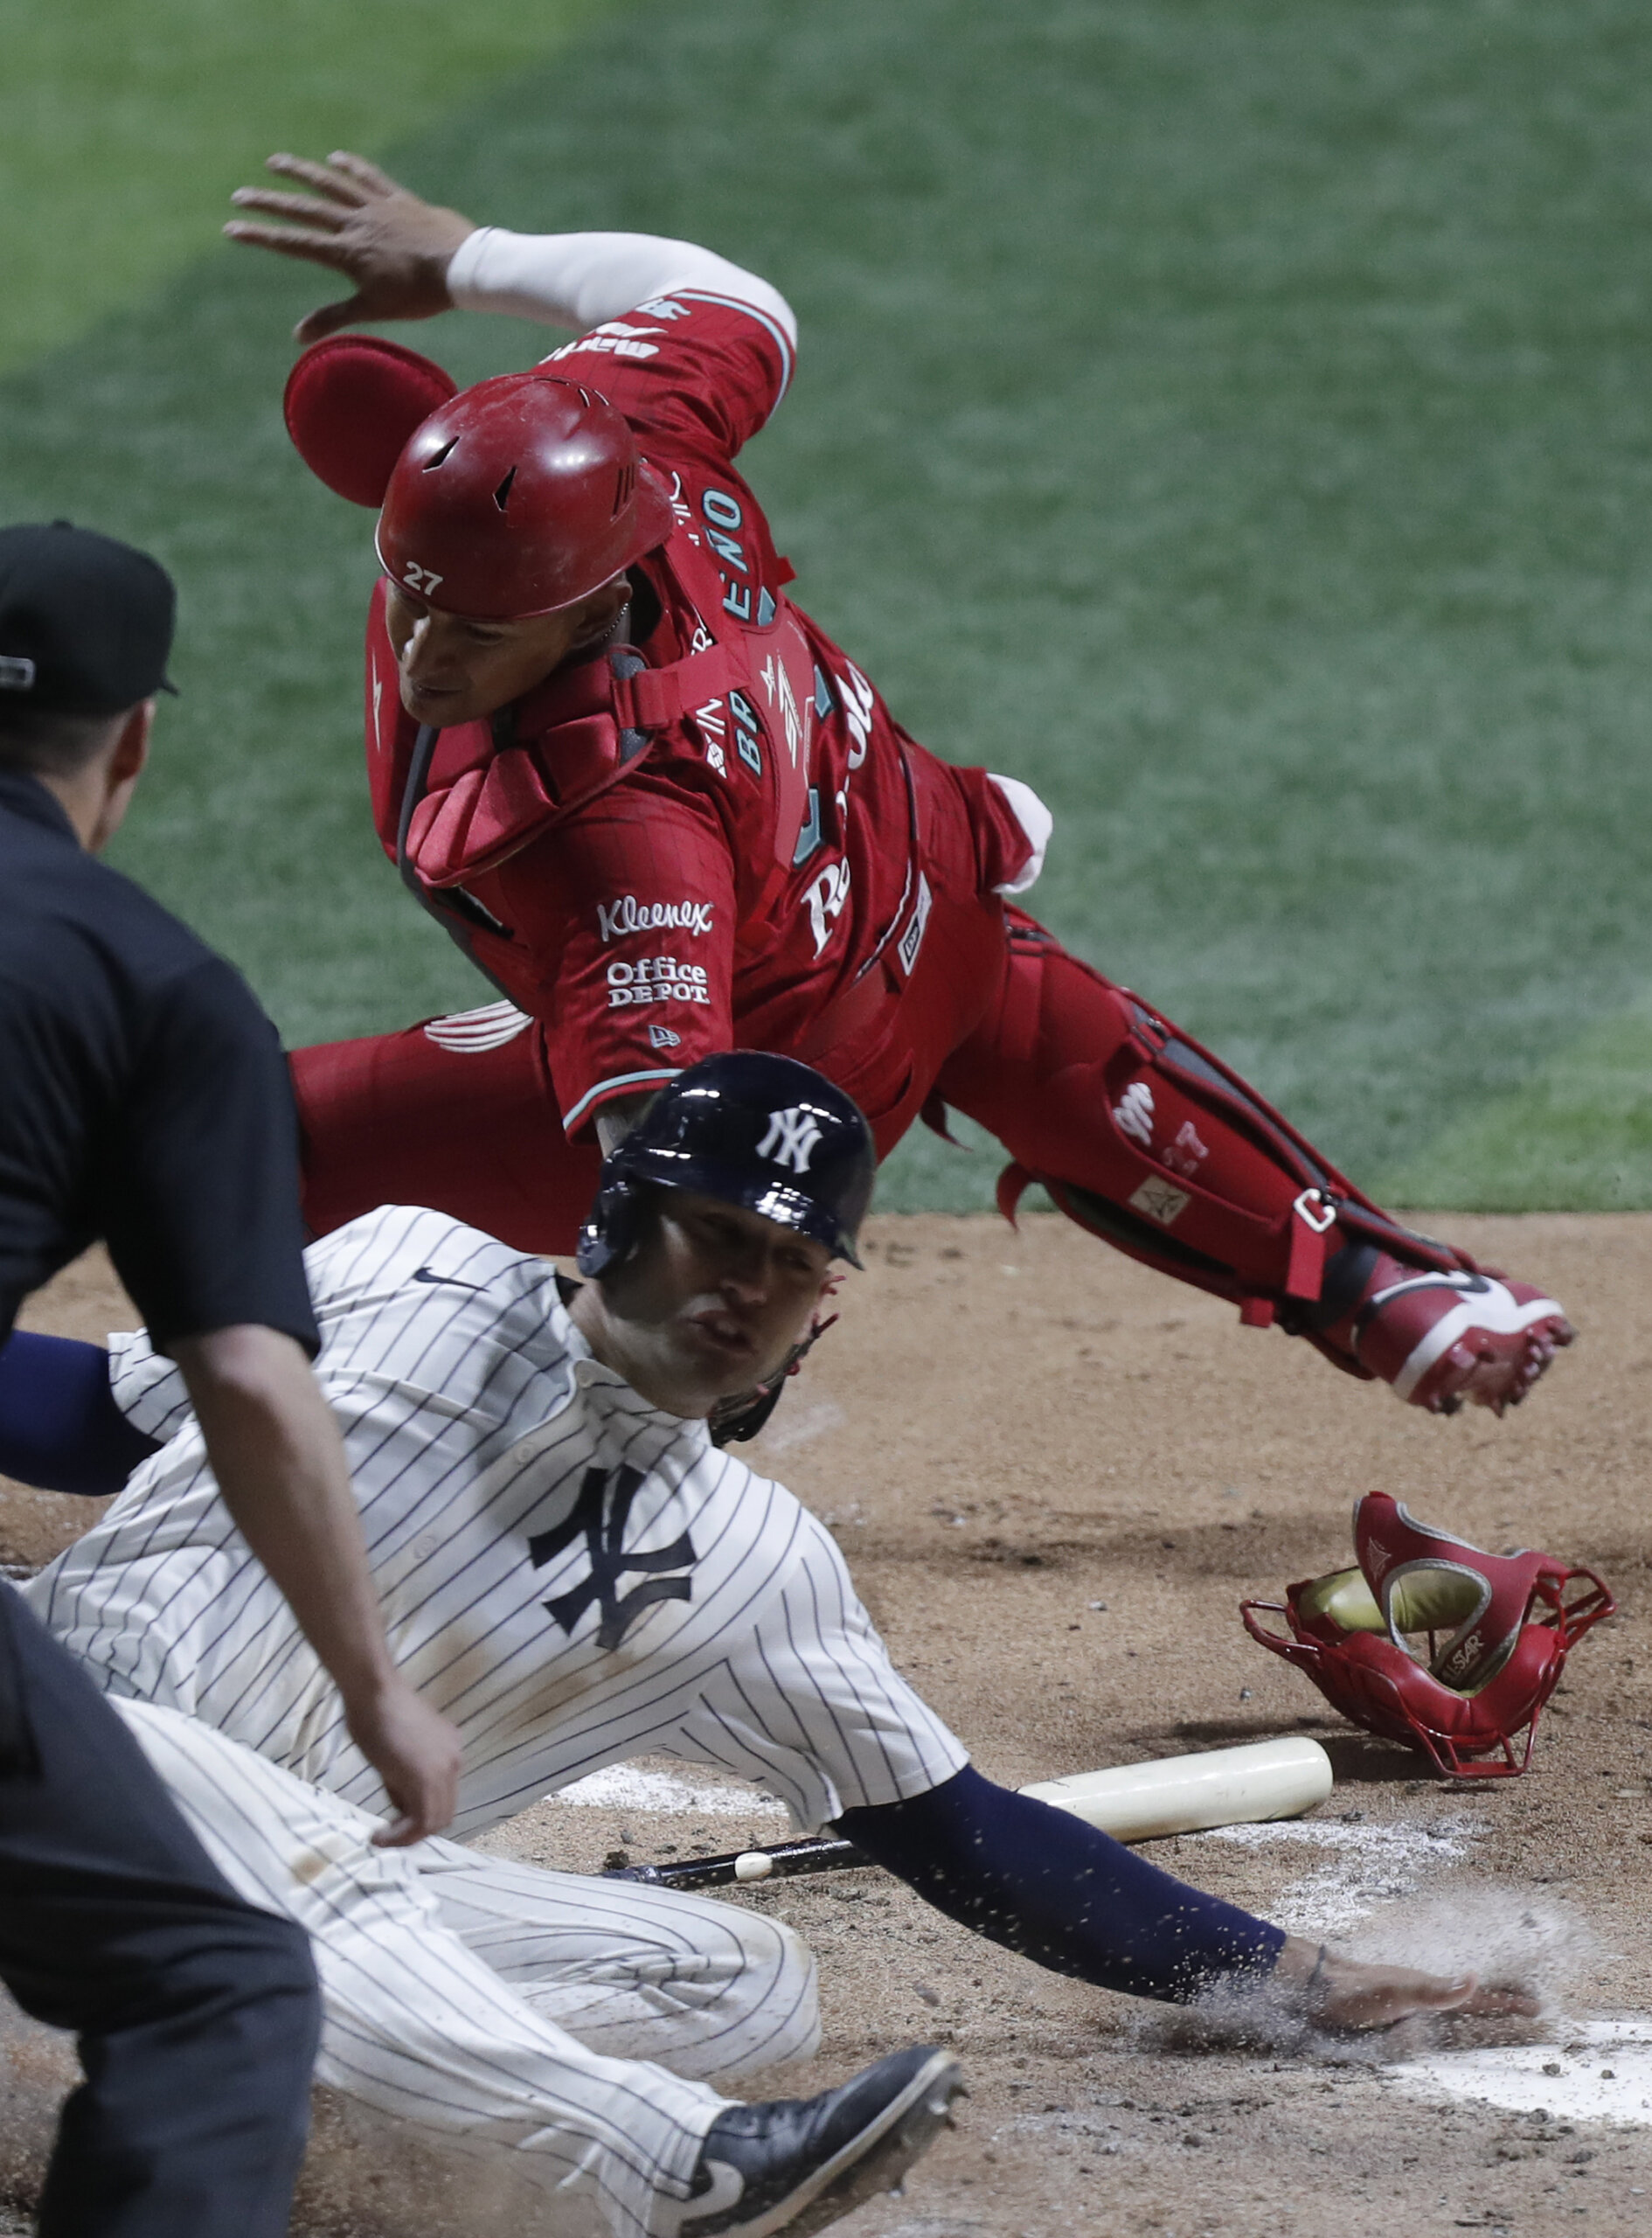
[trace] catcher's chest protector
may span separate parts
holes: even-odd
[[[784,596],[769,603],[761,623],[724,622],[725,634],[666,667],[651,669],[628,646],[558,671],[514,712],[520,735],[499,736],[496,721],[477,721],[441,734],[444,767],[431,759],[438,733],[423,731],[401,710],[395,660],[384,622],[385,587],[375,589],[367,640],[367,741],[374,819],[384,847],[427,888],[440,891],[493,867],[623,780],[657,733],[732,692],[770,746],[760,761],[774,790],[773,847],[776,879],[791,871],[808,807],[816,701],[814,658],[796,614]],[[715,579],[704,552],[681,530],[671,538],[666,553],[680,617],[691,623],[701,606],[714,612]]]
[[[1289,1586],[1285,1603],[1241,1602],[1241,1616],[1253,1637],[1302,1669],[1336,1710],[1368,1732],[1424,1749],[1441,1776],[1461,1779],[1517,1775],[1528,1767],[1540,1711],[1556,1688],[1571,1647],[1593,1623],[1614,1612],[1615,1601],[1595,1573],[1529,1551],[1499,1558],[1421,1524],[1389,1495],[1375,1491],[1358,1502],[1354,1514],[1357,1566]],[[1286,1618],[1288,1637],[1262,1623],[1268,1614]],[[1426,1639],[1426,1652],[1410,1643]]]

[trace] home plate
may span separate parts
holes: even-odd
[[[1588,2023],[1569,2035],[1565,2049],[1551,2045],[1528,2045],[1444,2054],[1396,2064],[1387,2072],[1412,2094],[1437,2100],[1440,2096],[1484,2101],[1506,2109],[1574,2121],[1599,2121],[1652,2127],[1652,2019],[1627,2019]]]
[[[621,1763],[593,1773],[546,1797],[546,1801],[623,1811],[657,1811],[682,1815],[757,1817],[785,1814],[785,1806],[774,1797],[751,1787],[691,1782],[671,1773]]]

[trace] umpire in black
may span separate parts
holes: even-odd
[[[295,1128],[275,1032],[236,973],[130,882],[93,859],[120,824],[143,766],[172,636],[173,586],[156,561],[111,539],[60,523],[0,530],[0,1343],[26,1295],[100,1235],[149,1327],[182,1370],[226,1501],[339,1685],[350,1731],[382,1775],[395,1816],[378,1838],[400,1844],[438,1831],[451,1818],[458,1765],[456,1736],[394,1671],[368,1572],[338,1435],[308,1368],[318,1341],[302,1264]],[[66,2102],[39,2213],[46,2238],[273,2238],[284,2230],[304,2137],[319,2009],[309,1947],[296,1926],[245,1903],[214,1868],[105,1697],[0,1583],[0,1977],[28,2012],[78,2034],[85,2081]]]

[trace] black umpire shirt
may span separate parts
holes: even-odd
[[[0,767],[0,1342],[9,1334],[24,1297],[100,1236],[157,1345],[232,1325],[257,1323],[292,1335],[313,1355],[319,1342],[302,1266],[295,1122],[288,1072],[274,1031],[239,976],[133,883],[84,851],[59,801],[32,776]]]

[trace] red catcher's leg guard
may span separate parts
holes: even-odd
[[[595,1191],[600,1157],[594,1146],[570,1144],[564,1134],[538,1026],[503,1002],[387,1035],[299,1049],[289,1057],[303,1141],[303,1210],[312,1234],[324,1234],[382,1203],[430,1206],[529,1252],[570,1255]]]
[[[1026,1183],[1037,1178],[1067,1216],[1139,1260],[1237,1303],[1246,1324],[1301,1332],[1347,1372],[1391,1381],[1415,1403],[1447,1412],[1466,1394],[1497,1408],[1522,1396],[1570,1331],[1554,1301],[1482,1275],[1464,1254],[1403,1228],[1362,1193],[1230,1068],[1140,1000],[1074,959],[1032,921],[1010,911],[1008,959],[1000,997],[976,1032],[949,1060],[936,1082],[939,1096],[989,1128],[1015,1159],[1000,1181],[999,1206],[1010,1218]]]

